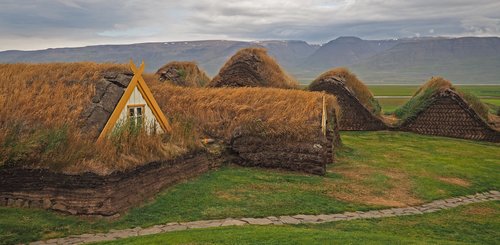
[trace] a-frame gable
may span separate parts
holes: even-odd
[[[98,141],[104,139],[109,132],[113,129],[117,122],[120,117],[121,113],[125,107],[136,87],[137,88],[146,102],[148,107],[150,108],[158,123],[165,132],[171,132],[171,127],[169,123],[152,94],[149,88],[144,80],[142,76],[145,67],[144,60],[141,64],[139,68],[136,67],[132,60],[130,62],[130,66],[134,74],[130,82],[118,103],[115,108],[113,112],[106,123],[98,138]]]

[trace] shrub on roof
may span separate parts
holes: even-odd
[[[196,63],[192,62],[180,62],[174,61],[165,65],[159,69],[156,73],[157,79],[161,81],[169,82],[175,85],[186,87],[203,87],[210,82],[210,78],[206,74],[204,71],[200,70]]]

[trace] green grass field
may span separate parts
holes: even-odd
[[[500,202],[490,202],[486,203],[474,204],[440,212],[418,216],[410,216],[379,219],[346,221],[321,224],[274,226],[263,226],[229,227],[182,231],[108,242],[100,244],[163,244],[167,243],[172,244],[497,244],[500,236]]]
[[[391,114],[400,106],[406,103],[409,100],[406,98],[379,98],[378,101],[381,106],[384,113],[385,114]]]
[[[411,96],[417,90],[420,85],[368,85],[371,92],[376,96]],[[481,97],[486,96],[491,96],[500,97],[500,85],[457,85],[458,88],[464,91],[467,91]]]
[[[342,132],[342,138],[345,146],[338,155],[338,161],[328,167],[328,174],[323,177],[290,172],[233,166],[226,166],[166,190],[145,205],[133,209],[115,221],[85,219],[41,210],[0,207],[0,243],[10,244],[77,234],[141,226],[144,227],[174,221],[186,221],[232,217],[262,217],[273,215],[334,213],[347,211],[377,209],[424,203],[432,200],[475,193],[493,189],[500,189],[500,145],[488,143],[438,137],[424,136],[399,132]],[[238,231],[251,234],[252,229]]]

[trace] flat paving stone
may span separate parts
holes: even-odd
[[[139,230],[138,231],[138,235],[141,236],[146,235],[157,234],[163,232],[163,230],[161,228],[157,227],[149,227],[151,228],[146,228]]]
[[[163,231],[166,232],[176,231],[185,230],[189,228],[185,225],[177,224],[179,225],[170,225],[162,228]]]
[[[279,221],[279,218],[275,216],[268,216],[270,217],[265,217],[268,219],[272,221]]]
[[[334,214],[319,214],[321,215],[317,215],[317,219],[320,221],[333,221],[335,217]]]
[[[240,220],[247,222],[248,224],[255,225],[268,225],[274,223],[270,220],[265,218],[244,218]]]
[[[280,216],[280,220],[285,224],[300,224],[301,222],[301,220],[295,218],[290,216]]]
[[[228,219],[230,220],[226,220],[220,225],[223,226],[240,226],[245,225],[248,223],[240,220],[234,219]]]
[[[207,220],[205,221],[196,221],[185,223],[186,226],[191,229],[198,228],[206,228],[215,227],[222,226],[220,225],[224,222],[220,220]]]

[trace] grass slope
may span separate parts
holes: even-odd
[[[172,221],[185,221],[231,217],[281,215],[302,213],[307,214],[332,213],[355,210],[364,210],[423,203],[436,199],[469,194],[494,189],[500,189],[500,145],[447,138],[425,136],[399,132],[341,132],[345,147],[339,155],[337,163],[329,166],[328,173],[325,177],[307,175],[296,173],[228,166],[206,174],[196,179],[175,186],[158,195],[156,199],[142,206],[133,209],[116,221],[98,220],[94,221],[37,210],[0,207],[0,244],[10,244],[77,234],[140,226],[144,227]]]
[[[458,244],[496,244],[500,235],[500,201],[470,205],[430,214],[379,219],[346,221],[320,224],[273,226],[228,227],[182,231],[102,243],[100,244],[163,244],[167,243],[172,244],[366,244]]]

